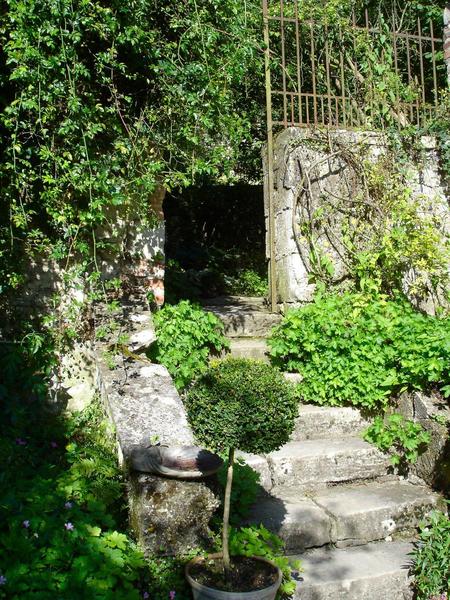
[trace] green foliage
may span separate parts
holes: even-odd
[[[413,552],[413,570],[417,600],[429,600],[433,598],[445,600],[450,592],[450,521],[447,515],[442,512],[434,511],[427,522],[421,523],[419,540]]]
[[[167,306],[153,316],[157,335],[157,340],[149,350],[149,357],[153,360],[165,365],[173,377],[177,388],[180,389],[188,385],[194,377],[206,371],[210,354],[218,354],[228,348],[228,343],[223,334],[223,324],[216,316],[187,301],[183,301],[176,305]]]
[[[260,474],[253,469],[241,458],[237,458],[234,463],[233,470],[233,484],[231,492],[230,511],[230,524],[237,525],[248,516],[251,508],[254,504],[257,498],[260,488],[259,484],[260,480]],[[225,459],[223,465],[217,474],[219,482],[224,490],[226,484],[228,463],[228,459]]]
[[[427,445],[431,440],[430,434],[424,430],[420,424],[410,420],[406,420],[401,414],[391,414],[384,419],[380,416],[376,417],[372,425],[368,428],[364,434],[364,439],[369,442],[375,444],[382,452],[391,452],[391,463],[395,466],[406,466],[406,463],[414,463],[417,461],[419,454],[425,450]]]
[[[0,519],[1,524],[0,547],[0,572],[6,579],[5,585],[0,587],[0,598],[46,598],[56,596],[107,599],[116,594],[118,598],[139,599],[138,585],[144,580],[145,559],[131,539],[116,529],[122,516],[124,485],[117,465],[113,440],[97,403],[81,414],[66,422],[49,416],[44,410],[41,398],[45,391],[39,376],[33,375],[35,365],[20,348],[7,353],[15,356],[16,368],[20,367],[22,375],[20,383],[6,368],[2,355],[3,379],[1,394],[3,413],[1,425],[0,450],[4,467],[1,478]]]
[[[279,370],[262,362],[246,359],[236,359],[230,358],[213,364],[204,375],[199,377],[186,395],[185,402],[189,420],[197,440],[208,448],[220,452],[233,448],[252,453],[263,453],[275,450],[287,442],[294,426],[294,421],[297,414],[297,402],[290,387]]]
[[[273,362],[284,370],[298,372],[302,375],[303,379],[297,391],[302,400],[322,404],[340,405],[348,403],[369,408],[385,406],[392,394],[404,389],[424,389],[431,386],[439,386],[447,394],[450,377],[450,336],[449,317],[441,319],[424,315],[414,310],[407,301],[400,298],[390,300],[383,296],[372,297],[348,292],[341,294],[318,294],[312,303],[304,307],[290,311],[273,331],[269,344]]]
[[[292,575],[302,572],[301,563],[299,560],[291,561],[283,555],[284,551],[284,543],[277,535],[269,531],[263,525],[253,526],[230,530],[230,551],[231,555],[242,556],[258,556],[266,558],[272,561],[281,569],[283,576],[282,584],[276,598],[289,597],[293,595],[297,586]]]
[[[171,189],[205,178],[232,180],[239,155],[253,149],[250,133],[252,127],[261,127],[264,103],[248,103],[248,95],[258,96],[263,83],[252,74],[261,69],[263,54],[257,42],[259,35],[259,3],[250,1],[244,10],[238,0],[189,0],[184,4],[135,0],[131,4],[62,0],[16,2],[6,1],[0,19],[0,81],[3,92],[0,97],[1,152],[0,269],[3,291],[20,284],[22,276],[18,257],[44,253],[59,261],[84,256],[86,270],[96,270],[97,251],[120,247],[115,222],[119,214],[124,220],[155,221],[148,199],[159,184]],[[99,237],[99,227],[108,234]]]
[[[267,277],[262,277],[259,273],[252,269],[246,269],[239,271],[234,277],[230,275],[227,279],[227,289],[228,293],[236,295],[265,297],[268,293],[268,288]]]

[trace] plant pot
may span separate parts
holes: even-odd
[[[263,589],[246,592],[231,592],[215,589],[202,584],[193,579],[190,574],[192,567],[204,559],[200,557],[195,558],[188,563],[185,568],[185,576],[192,589],[194,600],[275,600],[276,595],[282,581],[282,572],[274,563],[264,558],[253,556],[253,560],[262,562],[272,566],[277,570],[277,579],[275,583]],[[222,554],[215,554],[208,557],[210,559],[218,559],[222,558]]]

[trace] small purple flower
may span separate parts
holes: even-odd
[[[169,592],[169,599],[171,600],[175,600],[176,592],[172,590],[172,591]]]
[[[55,449],[56,448],[58,448],[58,443],[54,441],[51,441],[50,444],[51,447]]]
[[[150,597],[149,593],[147,592],[143,592],[143,596],[142,596],[144,600],[148,600]]]
[[[27,442],[21,438],[16,438],[15,441],[16,444],[22,446],[26,446],[27,444]]]
[[[30,527],[30,522],[29,520],[25,520],[22,522],[22,526],[27,529]]]
[[[5,585],[7,582],[7,578],[5,576],[1,575],[0,576],[0,585]]]
[[[69,501],[64,504],[64,508],[67,510],[71,510],[69,509],[73,508],[73,503]]]
[[[65,529],[68,531],[73,531],[75,529],[74,525],[70,522],[68,522],[64,524]]]

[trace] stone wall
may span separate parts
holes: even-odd
[[[176,480],[135,470],[137,456],[156,443],[170,447],[194,444],[193,436],[187,420],[183,404],[170,375],[164,366],[152,363],[145,357],[145,351],[156,338],[150,312],[135,304],[122,304],[120,314],[116,317],[120,322],[121,332],[129,335],[128,348],[115,348],[107,343],[97,344],[95,349],[96,385],[115,428],[118,445],[119,461],[127,472],[130,514],[130,522],[137,539],[147,554],[184,554],[211,541],[209,522],[219,503],[215,490],[215,479],[210,477],[203,480]]]
[[[111,211],[106,218],[107,225],[97,229],[96,237],[100,247],[96,250],[97,261],[104,281],[115,278],[121,279],[123,293],[129,296],[142,298],[152,297],[156,305],[161,306],[164,302],[164,281],[165,261],[164,257],[165,227],[162,206],[166,191],[160,187],[149,201],[153,212],[150,225],[142,224],[138,215],[123,215],[119,210]],[[29,263],[25,275],[25,281],[18,294],[14,295],[14,305],[11,309],[11,314],[2,315],[0,319],[0,328],[6,336],[16,318],[38,317],[55,309],[62,315],[71,305],[74,310],[86,301],[85,275],[80,268],[75,257],[70,261],[58,261],[40,257]],[[113,250],[105,250],[102,243],[112,244]]]
[[[352,153],[345,154],[335,149],[348,147],[361,153],[361,160],[369,159],[374,162],[387,150],[382,134],[364,132],[335,131],[329,133],[330,150],[325,147],[323,134],[314,131],[288,127],[274,139],[274,182],[273,199],[275,219],[275,251],[277,302],[281,307],[311,301],[315,287],[310,281],[313,256],[310,244],[302,229],[309,221],[312,215],[317,216],[324,207],[324,197],[327,203],[326,224],[313,232],[317,241],[317,255],[327,255],[333,265],[332,284],[344,281],[348,274],[344,245],[342,239],[342,225],[348,217],[340,206],[333,212],[333,198],[354,198],[361,194],[363,183],[352,161]],[[430,138],[422,138],[420,162],[412,160],[406,165],[408,185],[413,191],[413,197],[419,199],[424,214],[431,212],[438,217],[440,231],[443,238],[447,238],[450,233],[450,212],[439,170],[439,162],[435,142]],[[268,217],[268,188],[267,165],[265,165],[265,199],[266,221]],[[431,313],[435,306],[427,306]]]

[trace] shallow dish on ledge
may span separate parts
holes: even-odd
[[[205,477],[216,473],[222,465],[223,461],[218,455],[196,446],[180,446],[176,447],[160,446],[153,446],[147,447],[137,446],[131,451],[130,458],[130,467],[136,471],[161,475],[172,478],[183,479],[193,479]]]

